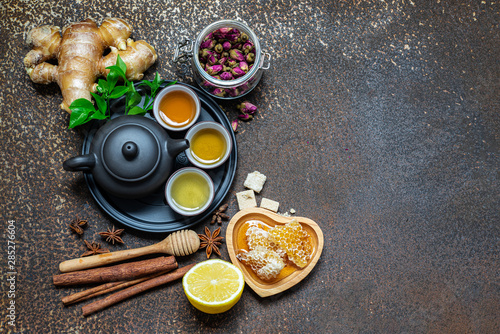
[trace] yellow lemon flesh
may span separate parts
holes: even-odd
[[[244,287],[244,280],[243,275],[240,269],[234,265],[226,261],[214,259],[201,262],[192,267],[183,277],[183,288],[186,295],[191,304],[200,311],[211,314],[221,313],[227,311],[239,301]]]

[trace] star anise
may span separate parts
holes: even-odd
[[[87,220],[82,220],[78,218],[77,218],[71,222],[69,226],[74,232],[81,236],[84,233],[83,228],[83,227],[87,225]]]
[[[201,234],[198,234],[199,238],[202,240],[200,244],[200,248],[202,248],[206,247],[206,250],[207,258],[210,258],[212,251],[216,253],[220,256],[221,254],[219,250],[218,245],[221,245],[221,241],[225,238],[221,237],[218,237],[219,234],[221,229],[220,227],[216,229],[213,233],[214,234],[211,233],[208,227],[205,227],[205,235]]]
[[[216,221],[219,225],[222,224],[222,219],[228,219],[230,218],[227,214],[223,213],[227,210],[228,206],[228,204],[224,204],[217,210],[214,212],[212,217],[211,224],[214,224]]]
[[[121,237],[120,236],[124,230],[125,229],[115,229],[114,225],[111,231],[109,228],[108,228],[106,232],[99,232],[99,236],[100,235],[105,238],[106,241],[113,244],[114,246],[115,241],[123,244],[124,243]]]
[[[100,244],[95,242],[89,243],[88,241],[84,240],[85,244],[88,249],[88,251],[82,254],[81,257],[82,257],[99,254],[110,252],[108,249],[105,249],[101,248]]]

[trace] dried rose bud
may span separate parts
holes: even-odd
[[[226,62],[228,66],[230,66],[232,68],[238,66],[238,62],[236,60],[232,59],[228,59]]]
[[[206,72],[210,75],[215,75],[222,71],[223,67],[222,65],[211,65],[213,66],[207,65],[206,68]]]
[[[220,75],[220,79],[223,80],[232,80],[233,78],[233,76],[231,72],[222,72]]]
[[[241,52],[241,51],[235,49],[231,49],[229,52],[231,58],[237,61],[241,61],[245,60],[245,58]]]
[[[221,28],[213,32],[213,37],[219,41],[219,42],[224,39],[225,39],[226,34],[231,33],[229,32],[233,29],[229,28]]]
[[[238,67],[236,67],[231,69],[231,74],[232,72],[233,76],[238,77],[242,76],[246,74],[243,70]]]
[[[226,72],[230,72],[231,71],[231,67],[230,67],[223,65],[223,71]]]
[[[223,51],[223,46],[220,44],[216,44],[214,48],[215,52],[220,53],[224,52]]]
[[[249,114],[242,114],[238,115],[238,118],[244,121],[249,121],[253,119],[253,116]]]
[[[248,72],[249,66],[248,68],[248,64],[244,61],[241,61],[239,64],[239,68],[245,72],[245,73]]]
[[[236,119],[232,121],[231,125],[234,132],[237,132],[238,124],[238,119]]]
[[[240,95],[240,93],[239,88],[230,88],[226,89],[227,93],[232,97],[236,97]]]
[[[221,28],[215,31],[214,32],[214,37],[218,39],[223,40],[225,39],[231,42],[232,42],[236,41],[239,37],[240,36],[240,32],[236,29],[230,28]]]
[[[232,32],[233,30],[233,28],[227,27],[222,27],[224,28],[220,28],[213,33],[216,35],[224,35]]]
[[[199,56],[203,58],[207,58],[209,56],[215,56],[215,53],[212,51],[206,48],[201,50],[200,49]]]
[[[254,43],[250,40],[248,40],[244,43],[244,47],[248,45],[252,45],[250,46],[254,47]]]
[[[216,87],[215,85],[205,80],[206,81],[203,81],[202,85],[205,87]]]
[[[200,45],[200,49],[213,49],[216,44],[216,41],[212,39],[204,41]]]
[[[212,94],[216,96],[223,97],[225,94],[225,90],[220,88],[217,88],[212,91]]]
[[[225,65],[225,63],[227,59],[226,57],[222,57],[218,60],[218,64],[223,65]]]
[[[238,105],[237,106],[237,107],[242,113],[251,115],[255,113],[257,111],[257,107],[251,103],[247,101],[245,101]]]
[[[237,49],[241,50],[242,46],[242,44],[240,43],[235,44],[233,45],[233,49]]]
[[[240,34],[240,38],[242,42],[246,42],[248,39],[249,38],[247,34],[243,32]]]
[[[242,51],[246,54],[248,54],[253,48],[253,43],[249,42],[246,42],[242,47]]]
[[[218,61],[216,57],[211,55],[211,56],[208,57],[207,62],[208,65],[215,65]]]
[[[238,40],[240,33],[238,32],[233,32],[225,35],[225,39],[227,39],[229,41],[234,43],[235,42]]]
[[[225,41],[222,45],[223,46],[223,50],[225,51],[229,51],[230,50],[232,45],[231,44],[229,41]]]
[[[213,33],[209,33],[206,37],[205,35],[204,41],[205,40],[213,39]]]
[[[252,63],[255,61],[255,54],[253,53],[248,53],[245,58],[247,62]]]
[[[228,58],[229,56],[229,52],[223,51],[225,52],[222,52],[221,56],[222,54],[222,57]]]

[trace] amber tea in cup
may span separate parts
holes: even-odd
[[[201,130],[194,134],[191,140],[191,152],[194,158],[200,162],[204,164],[212,164],[216,163],[222,159],[225,153],[227,148],[226,142],[222,134],[218,131],[214,129],[210,128],[206,128]]]
[[[200,104],[198,96],[190,88],[179,85],[171,85],[162,90],[155,100],[154,109],[154,115],[159,124],[168,130],[179,131],[186,129],[196,122],[200,112]]]
[[[218,167],[227,160],[232,149],[232,142],[228,130],[224,128],[221,124],[214,122],[207,121],[198,123],[188,130],[185,137],[190,143],[190,147],[185,151],[188,159],[193,165],[200,168],[209,169]]]

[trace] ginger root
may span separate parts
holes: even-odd
[[[72,23],[64,28],[61,36],[61,30],[58,26],[46,25],[32,29],[28,34],[27,42],[32,48],[24,59],[24,65],[27,72],[33,82],[42,84],[57,83],[61,90],[63,97],[61,108],[71,113],[69,107],[74,100],[81,98],[91,100],[91,92],[95,92],[97,78],[109,74],[107,67],[115,64],[118,54],[127,66],[126,76],[130,81],[143,79],[143,73],[157,60],[157,55],[153,47],[144,41],[133,41],[130,37],[133,28],[124,20],[117,18],[106,18],[99,28],[93,20],[89,19],[76,23]],[[58,65],[54,65],[46,61],[57,58]],[[111,52],[103,58],[103,52],[110,47]]]

